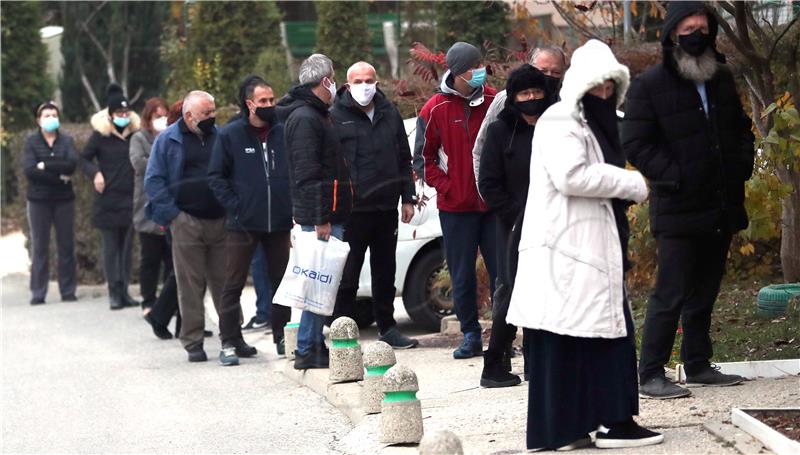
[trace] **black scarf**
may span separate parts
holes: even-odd
[[[582,99],[585,114],[590,128],[596,137],[601,148],[605,163],[621,168],[625,167],[626,159],[621,145],[618,126],[618,120],[616,112],[616,95],[605,100],[587,93]],[[615,218],[622,248],[624,271],[630,270],[631,266],[627,253],[630,230],[626,213],[627,209],[633,203],[629,201],[618,199],[612,199],[612,207]]]

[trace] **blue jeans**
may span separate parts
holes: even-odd
[[[450,212],[440,211],[439,215],[443,236],[446,260],[451,279],[455,311],[460,323],[462,333],[471,336],[479,335],[481,330],[477,312],[477,288],[476,261],[479,247],[489,274],[491,295],[494,296],[497,266],[496,261],[496,228],[497,220],[493,214],[480,212]]]
[[[309,354],[311,351],[324,345],[324,340],[323,329],[327,316],[319,315],[309,311],[303,311],[301,316],[300,325],[298,329],[296,354],[304,356]],[[336,224],[332,226],[331,235],[341,241],[344,237],[344,225]],[[300,225],[303,232],[311,232],[315,231],[315,227],[311,225]]]
[[[256,311],[255,315],[257,322],[262,323],[271,320],[271,311],[273,291],[267,278],[268,277],[266,267],[267,267],[262,246],[259,244],[256,248],[251,263],[251,273],[256,294]]]

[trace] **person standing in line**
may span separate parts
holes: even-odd
[[[160,98],[151,98],[146,101],[141,115],[142,123],[142,128],[131,136],[130,159],[134,172],[134,207],[133,220],[134,228],[139,234],[141,251],[140,266],[140,291],[142,298],[142,309],[147,314],[156,301],[159,279],[162,275],[165,281],[172,269],[171,253],[163,228],[145,217],[144,208],[146,200],[143,190],[144,176],[153,143],[158,134],[167,127],[167,119],[168,107],[166,101]]]
[[[354,187],[353,211],[345,228],[345,239],[351,246],[340,283],[333,317],[350,315],[355,306],[359,279],[366,251],[369,247],[372,284],[373,309],[381,340],[396,349],[412,348],[418,345],[418,340],[409,338],[400,333],[393,315],[394,311],[396,255],[398,224],[398,201],[402,201],[401,210],[402,221],[407,224],[413,216],[416,197],[411,166],[411,154],[401,114],[379,88],[375,68],[367,62],[357,62],[347,70],[347,86],[340,89],[331,112],[348,164]]]
[[[226,276],[220,315],[220,335],[223,345],[218,359],[223,366],[237,365],[240,357],[254,355],[256,349],[246,344],[243,338],[241,326],[242,314],[240,299],[249,271],[254,252],[257,248],[263,252],[272,289],[278,289],[288,263],[291,243],[290,232],[292,225],[292,204],[289,187],[289,171],[284,148],[284,125],[277,122],[275,112],[275,97],[272,87],[260,76],[250,75],[244,79],[239,89],[240,115],[221,130],[213,150],[208,171],[209,185],[217,198],[227,210],[227,255]],[[291,317],[291,308],[273,304],[271,310],[274,343],[279,354],[284,354],[283,329]]]
[[[333,64],[327,56],[320,54],[313,54],[303,61],[299,70],[299,86],[293,88],[279,103],[280,115],[288,117],[285,123],[285,139],[289,168],[294,221],[306,232],[316,232],[318,239],[326,241],[332,236],[343,241],[345,228],[352,208],[352,188],[347,164],[343,155],[339,138],[329,111],[337,94]],[[300,370],[315,368],[327,368],[329,364],[329,351],[325,344],[323,332],[326,316],[303,310],[298,331],[294,368]]]
[[[58,259],[58,284],[62,301],[69,302],[76,301],[76,268],[74,248],[74,236],[75,196],[71,181],[78,159],[73,138],[59,131],[59,108],[52,100],[39,105],[35,112],[38,128],[26,138],[24,146],[23,169],[28,182],[27,191],[27,210],[30,232],[31,267],[30,284],[31,295],[30,305],[45,304],[49,281],[49,247],[51,228],[55,227]]]
[[[687,386],[729,386],[743,382],[742,376],[722,373],[709,362],[713,354],[710,326],[714,303],[718,295],[733,234],[747,227],[748,217],[744,204],[745,194],[744,183],[751,177],[754,165],[754,140],[751,121],[743,110],[732,74],[715,48],[718,25],[705,2],[669,2],[662,33],[663,61],[648,69],[633,82],[626,101],[626,114],[622,130],[624,147],[631,163],[647,177],[654,191],[650,207],[651,229],[657,244],[657,271],[656,284],[648,303],[644,324],[639,372],[641,396],[654,399],[669,399],[691,395],[690,390],[677,386],[666,379],[664,368],[670,357],[679,320],[683,331],[680,358],[684,362]]]
[[[195,90],[184,96],[181,119],[170,126],[156,138],[145,174],[144,187],[147,198],[145,209],[147,217],[162,226],[169,226],[181,321],[180,339],[190,362],[202,362],[208,359],[203,347],[205,319],[204,294],[208,285],[216,311],[220,313],[222,291],[224,286],[226,254],[225,245],[224,209],[215,198],[207,182],[208,165],[212,149],[217,138],[215,101],[207,92]]]
[[[638,447],[662,442],[664,436],[639,426],[632,417],[638,414],[638,404],[634,326],[624,283],[629,230],[626,209],[633,202],[643,202],[649,191],[641,173],[625,169],[625,157],[619,139],[616,108],[622,104],[629,82],[629,69],[618,62],[607,45],[594,39],[574,51],[571,66],[565,76],[560,101],[548,109],[537,121],[532,144],[530,182],[519,249],[518,278],[513,291],[506,321],[528,330],[530,369],[527,428],[527,449],[568,450],[592,444],[590,433],[596,430],[596,447],[603,448]]]
[[[93,182],[95,193],[92,215],[92,223],[101,231],[103,263],[103,267],[109,291],[110,307],[112,311],[140,304],[128,294],[128,287],[131,265],[134,174],[129,155],[131,136],[140,128],[140,117],[134,112],[129,110],[129,105],[121,87],[114,82],[108,87],[107,100],[107,107],[91,117],[91,125],[94,131],[81,154],[81,166],[84,172]]]
[[[443,76],[438,92],[426,102],[418,116],[415,147],[424,159],[424,182],[435,188],[447,264],[451,279],[455,308],[464,336],[462,344],[452,353],[455,359],[465,359],[483,355],[480,325],[478,321],[476,261],[479,248],[489,275],[491,295],[494,295],[496,272],[496,217],[488,211],[478,193],[472,161],[472,151],[478,131],[496,91],[486,84],[486,72],[479,50],[469,43],[457,42],[447,51],[446,60],[449,69]]]
[[[492,330],[488,348],[484,354],[484,365],[480,382],[482,387],[504,387],[516,385],[521,382],[519,377],[511,373],[510,358],[507,353],[517,332],[516,327],[505,322],[508,305],[516,274],[520,230],[523,223],[523,212],[528,192],[532,140],[537,120],[554,101],[554,96],[543,73],[529,64],[524,64],[512,71],[507,78],[505,107],[487,129],[480,166],[479,190],[488,208],[498,216],[497,237],[498,264],[497,290],[493,300]]]

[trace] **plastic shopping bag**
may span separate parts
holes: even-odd
[[[273,302],[280,305],[307,310],[317,314],[328,316],[333,313],[339,285],[347,257],[350,249],[349,244],[331,236],[329,241],[318,240],[316,232],[292,231],[292,248],[288,265],[280,285],[275,293]]]

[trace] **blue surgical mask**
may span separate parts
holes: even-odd
[[[130,122],[130,118],[126,117],[113,117],[113,122],[116,126],[120,128],[124,128],[128,126]]]
[[[42,120],[41,125],[42,129],[46,132],[52,132],[58,129],[60,125],[58,117],[49,117]]]
[[[470,87],[477,88],[483,86],[486,80],[487,76],[486,68],[484,66],[483,68],[473,69],[472,72],[472,76],[470,80],[466,81]]]

